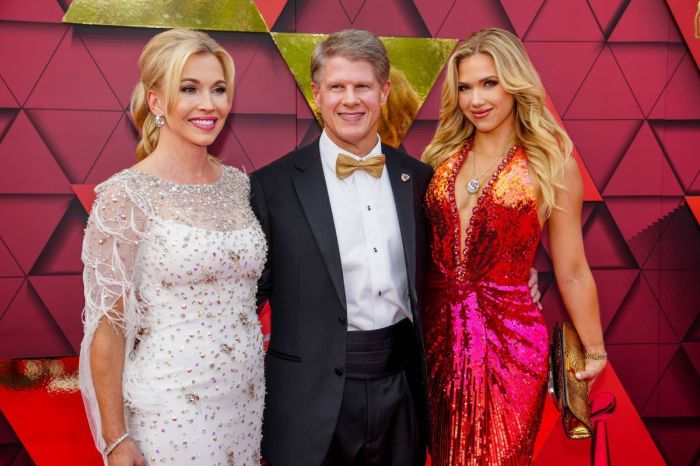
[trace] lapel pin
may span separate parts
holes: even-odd
[[[401,176],[401,180],[402,182],[406,182],[410,179],[410,175],[406,173],[402,173]]]

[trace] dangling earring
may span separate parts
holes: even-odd
[[[159,113],[155,116],[155,124],[158,128],[162,128],[165,124],[165,119],[163,114]]]

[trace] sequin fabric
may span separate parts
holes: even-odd
[[[432,430],[430,444],[433,465],[530,465],[544,402],[548,365],[548,335],[542,315],[530,297],[527,282],[540,235],[536,199],[528,171],[526,154],[518,147],[513,148],[498,167],[480,194],[467,227],[461,227],[455,192],[467,186],[454,186],[457,174],[468,156],[470,141],[464,148],[437,168],[426,195],[426,208],[431,224],[432,259],[424,321],[429,380],[428,393]]]
[[[89,351],[94,332],[103,315],[125,331],[126,355],[123,373],[123,395],[129,433],[144,454],[148,465],[175,464],[222,466],[259,464],[264,391],[263,339],[255,307],[257,281],[265,263],[267,247],[263,233],[249,205],[250,188],[247,176],[235,169],[223,166],[220,178],[212,184],[182,185],[133,170],[124,170],[97,187],[97,196],[85,233],[82,257],[85,265],[84,278],[86,303],[84,313],[85,336],[81,348],[80,383],[97,448],[104,448],[89,362]],[[114,303],[121,298],[124,312],[115,311]]]

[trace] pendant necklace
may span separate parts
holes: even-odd
[[[466,189],[471,194],[476,194],[479,190],[481,186],[480,179],[486,174],[488,170],[492,169],[499,161],[498,159],[488,167],[482,172],[480,176],[476,176],[476,152],[472,147],[473,157],[473,168],[474,178],[468,181]]]

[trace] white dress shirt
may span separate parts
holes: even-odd
[[[341,153],[358,160],[363,158],[339,148],[324,131],[319,142],[324,175],[328,191],[340,254],[346,298],[348,330],[372,330],[387,327],[407,317],[412,318],[408,293],[407,275],[401,234],[391,184],[385,166],[380,178],[374,178],[361,169],[341,181],[337,178],[335,169],[337,156]],[[364,159],[382,154],[381,141],[377,136],[377,144]]]

